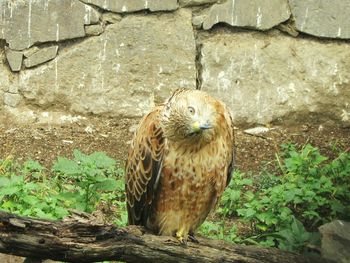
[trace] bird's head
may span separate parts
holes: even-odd
[[[164,107],[162,119],[163,129],[165,136],[171,140],[176,141],[182,141],[184,140],[188,142],[198,143],[200,141],[204,141],[209,142],[215,134],[217,115],[215,108],[215,104],[216,100],[211,97],[205,92],[197,90],[187,90],[183,89],[181,90],[177,90],[166,102]]]

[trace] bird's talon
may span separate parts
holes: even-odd
[[[196,243],[200,243],[197,238],[193,235],[189,235],[188,238],[191,242]]]
[[[187,240],[182,237],[177,239],[179,240],[179,241],[182,246],[187,246]]]
[[[187,245],[187,240],[186,239],[182,237],[180,240],[180,243],[184,245]]]
[[[185,245],[187,245],[187,238],[184,238],[183,233],[182,235],[183,231],[179,230],[181,231],[178,231],[175,235],[175,236],[180,243],[180,244]]]

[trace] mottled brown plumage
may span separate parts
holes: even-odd
[[[143,117],[131,145],[126,168],[126,187],[128,216],[129,224],[143,225],[159,234],[176,236],[181,242],[186,242],[188,235],[192,235],[203,222],[209,213],[216,205],[224,189],[229,182],[233,165],[233,157],[234,137],[232,120],[228,108],[221,102],[213,98],[204,92],[196,90],[179,89],[163,104],[154,108],[149,114]]]

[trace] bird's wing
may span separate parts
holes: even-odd
[[[146,225],[147,221],[155,196],[160,175],[162,167],[162,162],[163,158],[165,141],[162,130],[160,126],[160,115],[161,105],[144,117],[141,121],[138,129],[133,140],[126,165],[126,190],[127,200],[128,220],[129,224],[138,225]]]
[[[228,169],[227,177],[226,182],[226,186],[228,186],[231,180],[235,162],[235,147],[234,130],[234,126],[232,116],[230,112],[230,110],[225,104],[225,110],[224,114],[226,121],[227,125],[228,133],[227,143],[231,145],[231,155],[230,163]]]

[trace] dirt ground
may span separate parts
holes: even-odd
[[[94,117],[90,117],[73,123],[61,125],[37,124],[26,125],[12,124],[9,122],[4,122],[0,123],[0,159],[3,159],[10,155],[21,161],[26,160],[30,158],[38,161],[47,168],[51,167],[52,163],[56,160],[58,156],[64,156],[71,157],[74,149],[78,149],[87,154],[96,151],[103,151],[113,158],[125,161],[129,145],[133,132],[137,126],[138,120],[124,119],[120,120],[108,118],[104,119]],[[334,149],[344,150],[350,147],[350,128],[330,127],[319,126],[303,124],[305,125],[290,127],[272,127],[268,132],[255,135],[247,134],[243,129],[237,128],[235,132],[236,138],[236,167],[242,171],[259,171],[263,162],[272,160],[279,149],[279,145],[286,142],[294,142],[302,145],[306,143],[310,143],[320,149],[322,153],[330,157],[334,154]]]

